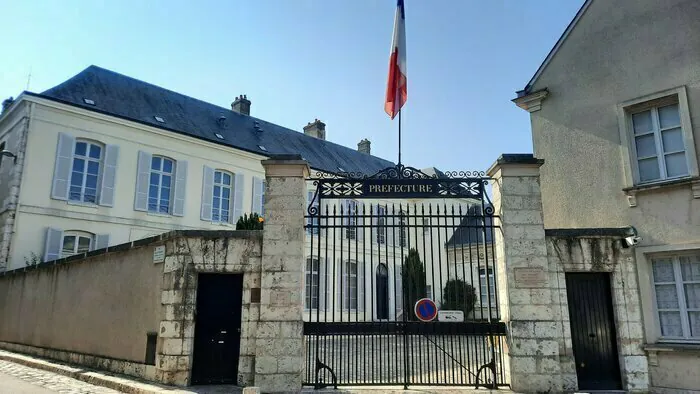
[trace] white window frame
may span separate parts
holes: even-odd
[[[358,276],[360,267],[357,261],[349,260],[342,263],[345,265],[342,274],[342,291],[343,289],[342,302],[343,310],[356,311],[359,309],[359,293],[360,285]],[[351,288],[354,284],[355,293],[354,304],[351,294]],[[353,264],[355,267],[354,275],[350,273],[350,268]]]
[[[69,180],[68,198],[67,201],[71,203],[80,204],[97,205],[99,201],[101,188],[101,181],[103,169],[105,153],[105,145],[96,141],[83,139],[76,139],[73,148],[73,155],[71,159],[71,170]],[[95,201],[85,201],[88,173],[88,165],[92,162],[96,162],[98,166],[98,170],[95,191]],[[84,165],[82,173],[82,182],[80,188],[80,199],[72,199],[72,183],[73,173],[76,172],[75,167],[75,159],[79,159],[84,161]],[[90,156],[90,151],[92,146],[100,147],[100,157],[96,159]],[[85,155],[77,155],[76,150],[78,143],[82,143],[86,144],[86,150]]]
[[[320,303],[320,259],[316,258],[309,258],[306,259],[305,272],[305,285],[304,304],[304,308],[306,311],[319,309]],[[315,294],[314,293],[314,276],[316,280],[315,285]],[[316,305],[314,307],[314,295],[315,295]],[[316,263],[315,270],[314,269],[314,262]],[[307,280],[310,276],[311,281]]]
[[[478,270],[480,286],[479,291],[480,305],[485,306],[489,306],[489,293],[490,295],[490,302],[492,306],[496,304],[495,299],[496,299],[495,292],[495,273],[493,268],[489,267],[488,270],[488,280],[486,276],[487,268],[483,267]],[[484,291],[488,286],[488,294]]]
[[[408,222],[408,217],[407,213],[401,210],[398,217],[398,226],[399,234],[398,239],[399,247],[403,248],[408,247],[408,228],[407,230]]]
[[[165,215],[171,215],[173,210],[176,168],[177,161],[169,157],[157,155],[152,155],[150,164],[149,165],[149,175],[147,209],[149,213]],[[163,190],[162,180],[164,175],[170,176],[169,197],[167,211],[161,211],[161,197]],[[150,194],[151,181],[150,179],[153,173],[159,174],[158,186],[158,193],[155,211],[151,209],[150,199],[152,198]],[[163,169],[163,164],[166,159],[172,162],[171,172],[165,172]],[[153,159],[158,158],[162,161],[159,170],[153,170]]]
[[[376,235],[375,242],[382,245],[386,244],[387,228],[387,207],[382,205],[377,205],[377,218]]]
[[[686,91],[685,85],[675,88],[655,93],[624,102],[617,105],[618,123],[623,160],[623,167],[625,175],[625,187],[632,187],[640,185],[651,185],[698,176],[698,165]],[[641,104],[674,95],[677,97],[680,120],[688,167],[688,176],[669,178],[663,177],[657,180],[641,182],[638,167],[634,134],[632,126],[632,114],[641,111],[630,111],[630,108]],[[658,152],[659,160],[663,160],[663,152]],[[657,150],[659,146],[657,142]]]
[[[686,304],[686,298],[684,288],[684,284],[691,283],[700,283],[700,281],[683,281],[680,265],[680,257],[687,256],[700,256],[700,250],[693,252],[675,253],[671,254],[667,253],[652,256],[649,260],[649,274],[651,281],[651,292],[653,304],[654,319],[658,336],[659,342],[679,342],[700,343],[700,336],[695,337],[691,337],[690,324],[688,317],[688,311],[700,312],[700,308],[688,308]],[[663,282],[657,283],[653,275],[653,261],[660,259],[671,259],[674,273],[674,283],[678,300],[678,310],[680,314],[683,337],[671,336],[664,336],[662,332],[656,293],[656,285],[672,284],[669,282]]]
[[[212,199],[211,204],[212,210],[211,214],[212,222],[221,223],[226,223],[230,222],[233,212],[234,184],[235,182],[233,173],[224,170],[216,169],[214,172],[214,180],[212,184]],[[222,204],[224,197],[223,198],[224,189],[228,189],[229,193],[228,201],[227,216],[222,219],[223,204]],[[224,175],[229,175],[229,183],[228,185],[223,182]],[[219,208],[215,208],[214,203],[214,198],[219,198]],[[216,182],[217,173],[220,174],[220,181]],[[216,189],[219,186],[219,192],[217,196]]]
[[[91,233],[83,231],[70,230],[68,231],[64,231],[61,241],[60,258],[63,258],[92,250],[95,242],[95,235]],[[64,244],[66,237],[75,237],[74,248],[72,253],[64,253]],[[84,251],[78,251],[79,242],[79,238],[86,238],[89,240],[88,249]]]
[[[347,218],[347,225],[345,229],[345,238],[348,240],[356,240],[358,236],[357,219],[358,202],[355,200],[348,200],[347,211],[343,213]]]

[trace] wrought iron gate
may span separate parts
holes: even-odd
[[[412,168],[399,165],[381,171],[373,176],[348,173],[333,175],[322,173],[310,180],[306,224],[307,252],[304,301],[305,313],[304,331],[307,363],[304,384],[317,387],[355,385],[460,385],[495,388],[506,384],[502,361],[506,327],[499,320],[496,279],[494,232],[498,227],[485,187],[489,182],[482,173],[440,173],[429,175]],[[432,299],[442,312],[434,321],[424,322],[415,317],[414,303],[423,298]]]

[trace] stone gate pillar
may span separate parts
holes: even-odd
[[[304,280],[304,221],[306,194],[306,179],[309,174],[308,164],[298,155],[278,155],[262,162],[266,175],[265,206],[265,220],[263,236],[260,305],[260,315],[256,333],[255,385],[264,393],[286,392],[295,392],[300,390],[305,363],[303,341],[303,308],[302,304]]]
[[[553,301],[555,284],[552,279],[556,274],[549,274],[539,179],[539,168],[545,161],[534,158],[532,154],[503,154],[487,172],[493,179],[493,203],[496,215],[500,217],[501,228],[496,233],[497,286],[499,305],[502,319],[507,325],[506,371],[513,390],[517,392],[561,392],[563,387],[559,360],[561,331],[560,312]]]

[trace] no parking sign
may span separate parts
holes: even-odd
[[[420,320],[424,322],[429,322],[435,319],[438,313],[438,309],[435,303],[431,299],[427,298],[422,298],[415,303],[414,310],[416,317]]]

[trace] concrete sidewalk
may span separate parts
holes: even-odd
[[[133,377],[89,369],[84,367],[22,354],[0,350],[0,360],[4,360],[32,368],[39,369],[66,376],[95,385],[105,387],[125,393],[144,394],[216,394],[233,393],[256,394],[260,392],[254,388],[243,389],[232,385],[214,386],[197,386],[184,388],[161,385],[155,383],[143,381]],[[391,394],[406,393],[438,393],[442,394],[465,393],[483,394],[488,393],[498,394],[513,393],[508,389],[498,390],[476,390],[468,388],[444,387],[423,387],[404,390],[400,387],[381,387],[348,387],[336,390],[330,389],[313,390],[312,388],[303,388],[300,393],[334,394],[347,393]]]

